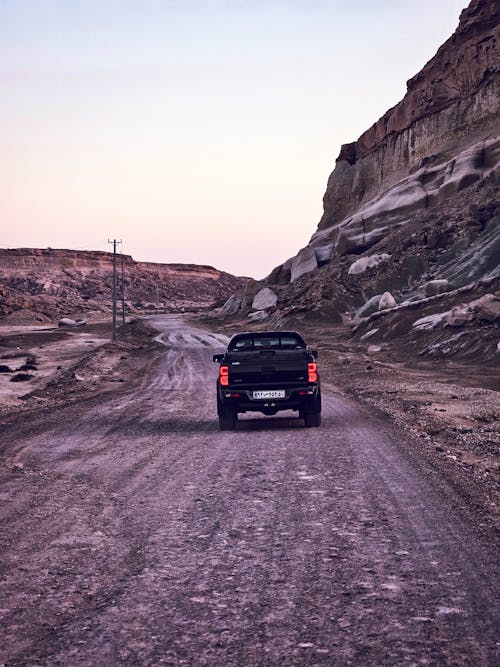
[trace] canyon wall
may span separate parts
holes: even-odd
[[[407,224],[418,212],[432,208],[474,184],[483,181],[500,183],[499,70],[498,42],[500,35],[500,4],[495,0],[473,0],[461,14],[458,28],[419,73],[408,81],[406,96],[354,142],[342,146],[324,196],[324,214],[308,246],[272,272],[268,279],[272,284],[287,284],[344,254],[364,252],[386,236],[396,226]]]

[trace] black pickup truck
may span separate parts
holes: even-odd
[[[302,337],[296,332],[281,331],[242,333],[231,337],[226,353],[213,355],[213,361],[220,364],[217,382],[217,410],[221,430],[231,430],[235,428],[239,412],[257,411],[269,416],[283,410],[296,410],[304,421],[306,427],[318,427],[321,421],[321,398],[320,379],[316,362],[317,352],[308,348]]]

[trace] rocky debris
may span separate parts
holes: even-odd
[[[444,279],[435,280],[429,281],[424,285],[423,289],[426,296],[434,296],[451,290],[451,286],[448,280]]]
[[[350,275],[355,275],[363,273],[369,268],[377,267],[381,264],[389,260],[391,257],[389,254],[383,253],[360,258],[353,263],[349,268],[348,273]]]
[[[369,345],[367,349],[368,354],[378,353],[382,351],[382,346],[378,345]]]
[[[383,310],[397,307],[397,303],[391,293],[387,291],[380,298],[378,305],[378,310]]]
[[[311,247],[308,246],[299,251],[299,253],[292,259],[291,266],[291,282],[295,282],[299,278],[305,274],[315,270],[318,266],[315,253]]]
[[[429,356],[434,358],[453,357],[471,360],[476,364],[496,360],[496,347],[498,340],[498,328],[500,321],[500,297],[495,293],[500,284],[500,278],[471,286],[419,300],[399,305],[395,308],[374,313],[366,318],[353,321],[353,337],[365,340],[368,334],[371,342],[391,341],[391,346],[396,341],[405,345],[408,351],[421,357]],[[477,297],[478,292],[483,294]]]
[[[277,303],[278,298],[276,293],[268,287],[264,287],[256,293],[253,299],[252,304],[252,309],[257,310],[269,310],[275,308]]]

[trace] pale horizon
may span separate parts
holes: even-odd
[[[136,2],[72,2],[7,0],[0,5],[0,88],[2,92],[0,174],[3,186],[0,192],[1,247],[61,248],[109,251],[108,238],[123,239],[122,251],[138,261],[211,265],[234,274],[261,278],[308,243],[322,214],[322,198],[341,145],[353,141],[405,95],[406,81],[418,72],[456,28],[465,0],[353,2],[329,1],[213,2]]]

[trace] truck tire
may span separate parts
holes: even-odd
[[[234,430],[236,426],[237,418],[237,412],[225,410],[222,415],[219,415],[219,430]]]
[[[321,423],[321,412],[312,413],[310,412],[306,412],[304,418],[304,422],[306,427],[319,427]]]

